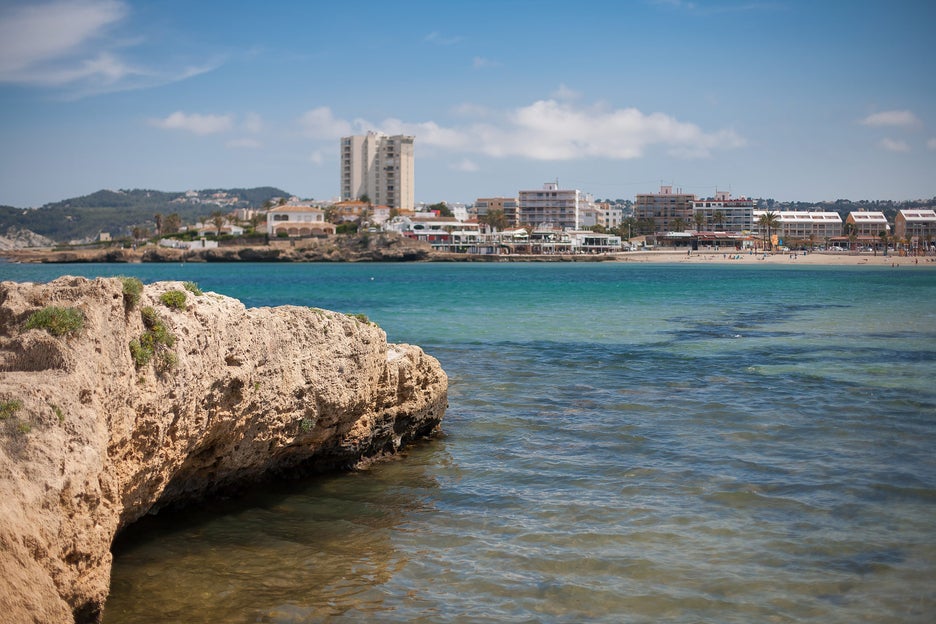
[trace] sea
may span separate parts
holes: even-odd
[[[222,264],[44,265],[0,264],[0,279],[47,281],[61,274],[137,276],[144,281],[184,280],[255,306],[300,305],[364,314],[384,328],[390,341],[417,344],[440,361],[450,380],[449,406],[439,435],[367,470],[264,484],[233,497],[143,519],[117,539],[105,624],[155,623],[466,622],[750,623],[771,622],[872,623],[936,622],[936,270],[929,268],[607,263]]]

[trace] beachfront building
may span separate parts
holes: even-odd
[[[701,230],[731,232],[737,233],[750,232],[754,229],[754,211],[756,207],[756,201],[747,197],[732,198],[730,192],[716,191],[715,197],[692,201],[693,214],[690,220],[694,227],[698,222],[702,224]]]
[[[490,198],[479,198],[475,200],[474,205],[475,213],[477,217],[481,217],[486,216],[491,210],[499,210],[503,213],[509,227],[516,227],[519,223],[519,204],[517,198],[499,197],[492,197]]]
[[[389,136],[372,131],[364,135],[349,136],[340,138],[340,195],[342,200],[359,200],[366,196],[372,203],[395,209],[412,211],[414,207],[414,137],[403,135]]]
[[[821,244],[828,245],[831,239],[842,237],[843,233],[843,223],[840,215],[836,212],[814,211],[781,211],[772,213],[778,217],[778,227],[771,230],[771,236],[776,238],[776,244],[792,247],[810,247]],[[768,211],[757,210],[753,211],[753,222],[754,230],[760,237],[766,234],[759,223],[760,218]]]
[[[930,249],[936,241],[936,212],[932,209],[910,209],[899,211],[895,219],[894,235],[900,240],[905,242],[912,249]]]
[[[597,216],[597,225],[601,226],[607,229],[619,228],[623,221],[623,210],[620,206],[613,205],[607,202],[598,202],[595,204]]]
[[[683,230],[691,226],[693,217],[693,203],[698,198],[693,194],[683,194],[679,188],[675,193],[672,186],[660,186],[660,193],[637,194],[634,206],[634,217],[638,220],[652,221],[654,233],[661,234],[676,230]]]
[[[335,225],[326,221],[324,211],[316,207],[305,205],[290,205],[286,204],[272,209],[267,212],[267,234],[272,237],[297,237],[326,236],[335,234],[336,229]]]
[[[574,189],[560,189],[558,181],[545,183],[542,189],[534,190],[519,190],[519,198],[518,217],[521,224],[537,227],[548,226],[562,230],[567,229],[578,230],[581,226],[582,211],[584,206],[589,200],[588,196],[580,190]]]
[[[883,212],[861,211],[849,213],[845,221],[845,231],[862,239],[872,238],[879,242],[881,232],[885,232],[889,234],[890,230],[887,220]]]

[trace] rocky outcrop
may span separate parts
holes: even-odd
[[[396,450],[437,429],[446,406],[447,380],[437,361],[415,346],[387,344],[385,332],[366,320],[323,310],[295,307],[246,309],[239,301],[212,293],[197,294],[172,281],[145,286],[138,302],[121,280],[64,277],[47,284],[0,283],[0,607],[5,622],[90,622],[99,619],[108,592],[112,539],[123,526],[164,506],[194,499],[272,474],[292,474],[349,466]],[[34,321],[33,313],[50,305],[77,310],[81,327]]]
[[[14,261],[35,263],[148,262],[376,262],[421,261],[433,259],[433,249],[427,242],[411,239],[396,233],[365,233],[342,235],[319,239],[271,239],[268,244],[252,245],[225,244],[217,248],[186,250],[149,245],[135,249],[115,249],[111,248],[59,250],[43,249],[0,249],[0,255]]]
[[[4,235],[0,236],[0,250],[21,249],[39,247],[48,247],[54,244],[53,240],[26,229],[10,226]]]

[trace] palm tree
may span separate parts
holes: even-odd
[[[719,210],[714,212],[712,219],[714,224],[719,228],[724,224],[726,218],[723,212]]]
[[[222,228],[226,220],[225,217],[221,211],[216,211],[211,213],[211,223],[215,226],[216,230],[216,237],[220,237]]]
[[[695,213],[693,216],[693,220],[696,226],[696,231],[701,231],[706,222],[706,218],[704,214],[700,211]]]
[[[673,231],[680,232],[685,231],[687,224],[682,218],[677,218],[670,222],[670,226]]]
[[[759,226],[766,232],[765,249],[766,249],[769,242],[772,251],[772,230],[778,228],[780,224],[779,214],[768,210],[759,217],[758,222]]]

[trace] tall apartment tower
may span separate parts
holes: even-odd
[[[414,207],[414,137],[402,135],[389,136],[375,132],[369,132],[365,135],[342,137],[340,153],[341,163],[341,200],[356,200],[366,195],[372,203],[402,210],[412,211]]]
[[[651,219],[654,223],[654,233],[665,233],[674,229],[674,222],[682,221],[683,227],[689,227],[693,218],[693,202],[698,198],[693,194],[685,194],[678,191],[674,193],[672,186],[661,186],[659,194],[637,194],[634,206],[634,216],[638,219]]]

